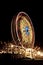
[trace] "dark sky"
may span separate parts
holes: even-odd
[[[11,35],[11,31],[10,26],[11,28],[11,23],[12,17],[18,13],[18,12],[23,11],[27,13],[30,17],[32,21],[35,31],[35,39],[36,37],[35,42],[36,42],[40,44],[42,47],[43,45],[43,7],[42,2],[32,1],[34,0],[28,1],[24,1],[26,0],[22,1],[17,1],[13,3],[8,2],[7,4],[7,1],[4,5],[4,3],[1,4],[0,9],[0,41],[9,41],[7,40],[11,41],[12,39]]]

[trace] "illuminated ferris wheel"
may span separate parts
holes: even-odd
[[[32,22],[29,16],[27,16],[29,15],[24,12],[19,12],[18,15],[13,17],[11,24],[11,32],[13,40],[16,44],[22,43],[20,44],[24,46],[22,47],[31,48],[29,47],[34,47],[35,36],[34,29]]]

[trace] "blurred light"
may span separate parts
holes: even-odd
[[[13,48],[15,46],[11,44],[11,48]]]
[[[14,54],[19,54],[23,55],[24,59],[26,57],[32,59],[41,59],[39,58],[43,59],[43,52],[41,52],[41,50],[37,48],[24,48],[26,47],[16,45],[11,43],[12,44],[8,43],[8,45],[4,46],[3,49],[0,49],[0,54],[5,53],[3,54],[8,53],[13,54],[14,51]],[[7,49],[6,50],[6,48],[7,48]]]
[[[39,55],[42,53],[39,51],[36,53]]]

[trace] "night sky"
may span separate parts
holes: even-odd
[[[32,21],[35,31],[35,44],[36,44],[43,47],[43,9],[42,2],[32,1],[34,0],[28,1],[24,1],[26,0],[22,1],[17,1],[13,3],[8,2],[7,4],[7,1],[4,5],[4,3],[1,4],[0,9],[0,41],[7,41],[5,42],[10,41],[12,41],[11,30],[11,21],[14,15],[15,15],[21,11],[23,11],[27,13],[30,17]]]

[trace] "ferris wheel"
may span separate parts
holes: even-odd
[[[22,46],[28,48],[32,47],[33,48],[34,47],[35,37],[34,28],[31,20],[27,13],[23,12],[19,12],[16,16],[13,17],[11,24],[11,32],[13,41],[17,44],[17,45],[21,43],[21,45],[24,45]]]

